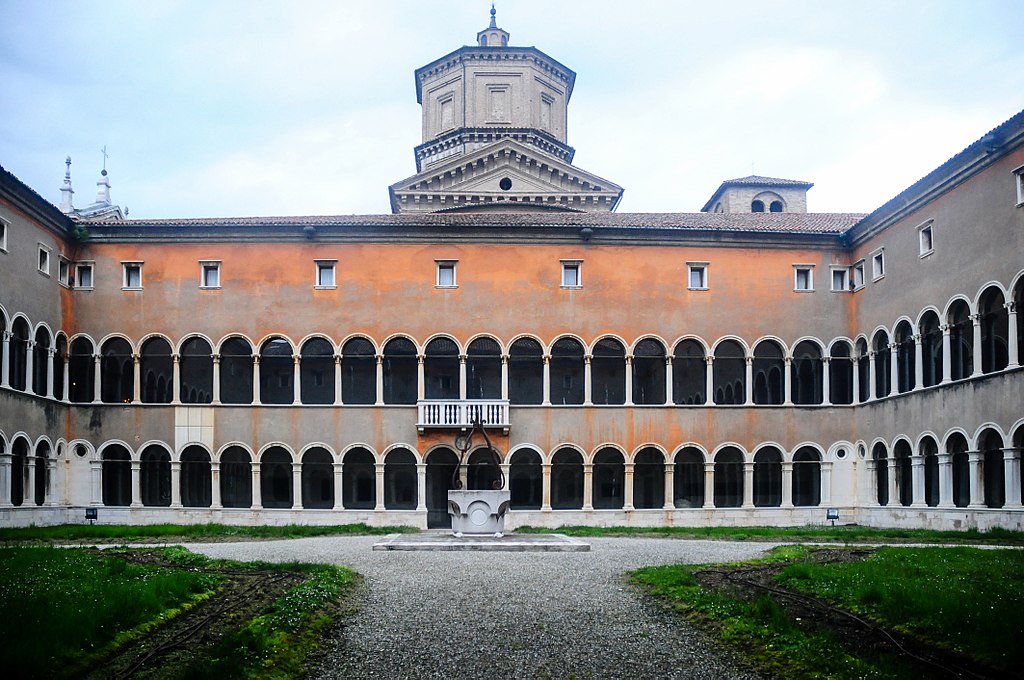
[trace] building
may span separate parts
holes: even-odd
[[[724,181],[700,213],[636,214],[615,213],[623,188],[574,166],[565,126],[575,73],[534,47],[515,47],[493,20],[476,41],[416,70],[417,97],[423,108],[423,143],[416,148],[416,174],[389,187],[393,214],[221,219],[128,219],[113,202],[105,170],[94,205],[74,209],[69,166],[59,209],[5,170],[0,178],[0,521],[4,526],[84,521],[84,509],[98,507],[100,522],[152,522],[445,524],[447,491],[457,464],[453,439],[475,419],[484,420],[509,480],[513,507],[507,525],[792,525],[824,522],[827,508],[838,508],[841,521],[877,526],[1023,528],[1021,453],[1024,437],[1021,302],[1024,292],[1024,112],[1016,114],[871,214],[807,213],[808,182],[756,176]],[[471,487],[489,485],[494,473],[477,448],[459,473]]]

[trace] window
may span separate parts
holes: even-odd
[[[578,288],[582,287],[581,272],[582,261],[576,260],[561,260],[562,271],[561,280],[561,286],[565,288]]]
[[[853,265],[853,291],[862,288],[865,284],[865,264],[862,259]]]
[[[336,278],[335,276],[337,260],[316,260],[316,277],[315,284],[316,288],[336,288]]]
[[[884,253],[884,249],[880,249],[872,254],[872,267],[873,281],[876,281],[884,277],[885,273]]]
[[[688,262],[688,288],[692,290],[706,290],[708,287],[708,278],[707,273],[708,263],[700,262]]]
[[[122,262],[123,272],[123,289],[132,290],[138,290],[142,288],[142,262]]]
[[[200,267],[201,271],[200,284],[200,288],[220,288],[220,261],[200,261]]]
[[[1014,170],[1015,183],[1016,187],[1017,201],[1016,206],[1020,207],[1024,206],[1024,165]]]
[[[933,252],[934,247],[932,222],[930,221],[918,227],[920,255],[922,257],[929,255]]]
[[[831,290],[835,292],[844,292],[848,290],[849,286],[849,269],[846,267],[833,267],[831,270],[832,279]]]
[[[75,264],[75,287],[79,289],[92,289],[94,285],[93,270],[94,266],[92,262],[79,262]]]
[[[2,218],[0,218],[0,251],[7,252],[8,248],[7,249],[8,222]]]
[[[42,244],[39,244],[38,255],[38,271],[46,276],[50,276],[50,249]]]
[[[765,205],[763,201],[759,200],[754,200],[751,204],[751,212],[758,212],[762,213],[765,212]]]
[[[70,263],[65,257],[59,257],[58,274],[59,284],[66,286],[70,286],[71,283],[70,278]]]
[[[436,282],[436,287],[443,288],[457,288],[456,269],[457,260],[436,260],[437,269]]]
[[[799,291],[809,292],[814,290],[813,281],[813,265],[794,265],[794,290]]]

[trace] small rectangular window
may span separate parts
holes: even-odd
[[[201,271],[200,288],[220,288],[220,261],[201,261],[200,264]]]
[[[316,260],[316,273],[315,286],[318,288],[336,288],[336,260]]]
[[[142,289],[142,262],[122,262],[123,272],[123,289],[130,290],[137,290]]]
[[[835,292],[846,292],[850,288],[849,281],[849,270],[845,267],[832,267],[832,281],[831,290]]]
[[[46,276],[50,276],[50,249],[42,244],[39,244],[38,253],[38,271]]]
[[[561,260],[561,287],[568,288],[582,288],[581,269],[582,262],[577,260]]]
[[[853,269],[853,279],[852,283],[854,291],[861,288],[865,285],[865,262],[862,260],[854,264]]]
[[[75,264],[75,288],[80,289],[92,289],[94,285],[94,265],[90,262],[79,262]]]
[[[806,292],[813,291],[813,265],[794,265],[794,290]]]
[[[932,253],[934,249],[933,228],[932,222],[930,221],[918,227],[919,243],[919,253],[922,258]]]
[[[1017,168],[1013,171],[1015,180],[1017,207],[1021,207],[1024,206],[1024,166],[1022,166]]]
[[[0,252],[7,252],[8,248],[7,245],[8,229],[9,223],[1,217],[0,219]]]
[[[65,286],[71,286],[70,274],[71,270],[70,262],[62,256],[60,256],[58,262],[58,277],[59,283]]]
[[[688,270],[688,288],[692,290],[704,290],[708,289],[708,263],[702,262],[687,262]]]
[[[885,273],[884,250],[880,249],[873,253],[871,258],[873,281],[876,281],[884,277]]]
[[[457,288],[456,269],[457,260],[436,260],[437,271],[436,276],[436,287],[443,288]]]

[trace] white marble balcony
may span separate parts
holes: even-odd
[[[417,428],[421,433],[426,429],[470,429],[475,421],[481,422],[485,428],[501,428],[506,434],[509,429],[509,402],[505,400],[453,400],[422,400],[417,402],[418,411]]]

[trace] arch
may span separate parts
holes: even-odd
[[[212,344],[206,336],[199,334],[193,334],[182,340],[179,344],[179,401],[184,404],[207,404],[213,402],[213,369],[214,361]],[[228,353],[222,353],[220,360],[222,402],[234,403],[230,389],[227,400],[223,398],[226,374],[234,379],[237,358],[234,352],[242,352],[240,343],[224,343]],[[248,381],[251,385],[251,374]]]
[[[502,350],[501,345],[493,336],[481,335],[469,343],[467,348],[466,369],[467,399],[500,399],[502,395]]]
[[[718,449],[713,458],[714,462],[714,506],[718,508],[738,507],[742,505],[744,493],[744,454],[737,446],[725,445]]]
[[[33,491],[35,505],[42,506],[50,495],[51,480],[49,460],[53,448],[49,439],[41,436],[35,445],[34,454],[34,485]]]
[[[358,446],[346,449],[342,458],[342,501],[345,509],[373,509],[376,504],[376,459],[374,453],[366,447]]]
[[[782,503],[782,465],[783,453],[779,447],[772,445],[764,445],[755,451],[753,458],[753,502],[756,507],[779,507]]]
[[[31,340],[30,323],[24,315],[16,313],[11,324],[11,334],[8,345],[9,377],[9,384],[12,389],[26,392],[30,378],[27,374],[29,345]]]
[[[405,510],[415,510],[418,502],[418,487],[417,466],[418,456],[410,448],[399,445],[385,450],[383,455],[384,463],[384,505],[386,509]]]
[[[636,509],[650,509],[663,508],[665,503],[665,472],[666,456],[664,451],[656,445],[648,445],[635,452],[632,457],[633,467],[633,504]]]
[[[128,340],[120,336],[111,336],[101,345],[101,400],[105,403],[129,403],[133,401],[134,387],[134,359],[132,347]]]
[[[377,359],[376,350],[372,341],[364,336],[356,335],[345,340],[341,347],[341,401],[346,404],[367,405],[375,403],[377,399]],[[413,387],[415,390],[415,374],[413,374]],[[416,347],[412,346],[413,358]],[[333,377],[331,383],[333,392]]]
[[[977,306],[981,330],[981,348],[982,372],[987,373],[1003,370],[1008,366],[1009,328],[1009,315],[1005,303],[1006,298],[1001,286],[991,284],[980,293]]]
[[[427,528],[451,528],[451,518],[448,511],[447,493],[452,487],[452,479],[458,468],[459,458],[451,448],[439,445],[434,447],[427,451],[425,456],[426,468],[426,495],[425,502],[427,509]]]
[[[383,391],[383,400],[385,404],[415,404],[417,400],[418,387],[417,366],[417,348],[415,343],[409,336],[392,336],[384,343],[382,353]]]
[[[784,375],[786,370],[784,345],[775,339],[762,339],[755,345],[753,356],[753,400],[755,404],[762,404],[781,405],[785,400]]]
[[[598,449],[593,455],[593,489],[592,493],[593,505],[595,509],[620,509],[624,507],[625,495],[625,457],[623,453],[618,447],[610,446],[605,446]]]
[[[222,506],[228,508],[248,508],[252,506],[253,496],[252,473],[252,453],[246,446],[240,443],[234,443],[222,448],[219,454],[220,466],[220,489]]]
[[[294,403],[295,352],[290,340],[281,335],[270,335],[260,344],[260,355],[259,373],[260,387],[259,400],[261,404],[290,404]]]
[[[919,316],[918,324],[921,340],[922,374],[922,387],[929,387],[939,384],[943,377],[943,368],[942,333],[938,311],[933,308],[928,308]]]
[[[866,338],[862,337],[858,337],[855,344],[855,349],[857,361],[857,376],[859,395],[859,401],[862,403],[868,401],[872,396],[870,392],[870,351]]]
[[[751,212],[757,213],[761,213],[765,212],[765,203],[761,200],[756,199],[751,202]]]
[[[946,321],[949,328],[950,342],[950,380],[960,380],[970,377],[973,372],[974,337],[970,306],[967,300],[959,297],[953,299],[947,307]]]
[[[259,454],[261,503],[264,508],[294,508],[294,457],[292,451],[281,444],[270,444],[262,449]]]
[[[893,333],[896,350],[895,358],[897,367],[897,391],[904,394],[914,388],[916,380],[916,345],[914,337],[914,329],[910,320],[905,318],[898,322]]]
[[[578,339],[571,336],[563,336],[556,339],[551,345],[549,366],[550,380],[550,402],[554,405],[574,405],[583,404],[585,399],[584,362],[584,344]]]
[[[875,470],[875,485],[876,499],[879,506],[885,506],[889,503],[888,480],[888,450],[886,445],[883,441],[878,441],[873,444],[871,451],[871,455]]]
[[[464,465],[466,480],[466,488],[470,490],[493,490],[500,487],[500,469],[494,465],[494,457],[501,461],[501,453],[496,449],[491,450],[482,445],[474,448],[466,458]]]
[[[130,448],[122,442],[112,441],[104,444],[99,451],[100,458],[102,462],[101,473],[101,492],[103,506],[129,506],[132,501],[131,474],[131,466],[132,454]]]
[[[1005,505],[1006,497],[1006,472],[1003,451],[1005,438],[997,428],[987,427],[979,433],[977,448],[979,452],[982,469],[980,474],[983,484],[983,503],[990,508],[1001,508]]]
[[[702,449],[694,445],[683,445],[673,455],[674,467],[673,483],[674,499],[675,508],[699,508],[705,505],[705,469],[706,455]]]
[[[335,355],[333,342],[321,335],[313,335],[306,338],[301,345],[299,350],[300,364],[300,403],[305,404],[333,404],[335,400]],[[375,386],[375,374],[369,384]]]
[[[140,449],[140,487],[142,505],[149,507],[168,507],[171,503],[171,448],[162,442],[149,442]]]
[[[702,340],[690,337],[681,339],[674,345],[672,367],[673,377],[673,402],[678,405],[697,405],[706,403],[707,372],[708,368],[707,357],[707,350]]]
[[[540,405],[544,400],[543,386],[544,365],[543,354],[543,346],[539,340],[531,336],[522,336],[515,339],[508,347],[508,394],[510,405]]]
[[[10,482],[10,499],[13,506],[20,506],[25,503],[27,494],[28,460],[31,449],[30,441],[22,434],[15,434],[11,439]]]
[[[820,449],[812,445],[804,445],[796,449],[793,455],[792,498],[795,507],[820,506],[821,498],[821,471],[822,453]]]
[[[153,335],[142,342],[140,346],[140,394],[142,403],[168,403],[172,402],[173,384],[173,365],[171,344],[165,337],[158,335]]]
[[[638,340],[634,345],[632,352],[633,356],[632,363],[632,399],[634,404],[641,405],[663,405],[666,400],[666,351],[664,343],[658,338],[650,336]]]
[[[425,381],[424,390],[426,399],[460,399],[460,348],[458,342],[452,337],[445,335],[437,335],[427,342],[424,351],[424,377]]]
[[[885,329],[877,329],[873,336],[872,347],[874,354],[875,384],[875,398],[881,398],[888,396],[891,391],[891,382],[889,336]]]
[[[66,363],[68,359],[68,340],[66,335],[62,331],[57,333],[54,343],[55,349],[53,368],[53,394],[56,399],[61,401],[65,400],[65,391]],[[2,366],[2,360],[0,360],[0,366]]]
[[[301,481],[302,507],[308,509],[329,509],[334,507],[335,490],[334,485],[334,455],[324,446],[315,445],[305,449],[301,456]]]
[[[853,351],[850,341],[844,338],[834,340],[829,347],[829,403],[839,405],[847,405],[853,403],[854,370]]]
[[[600,339],[595,342],[592,349],[591,368],[591,402],[597,405],[619,405],[625,403],[626,389],[626,358],[624,342],[613,336],[608,336]]]
[[[918,455],[923,459],[924,469],[924,500],[926,505],[930,507],[938,507],[940,500],[940,483],[938,457],[938,447],[935,436],[929,433],[919,437],[917,448]]]
[[[530,445],[523,445],[510,452],[508,481],[510,494],[510,508],[514,510],[519,509],[538,509],[542,508],[543,490],[543,470],[542,463],[543,455],[541,451]]]
[[[899,437],[892,445],[893,459],[893,469],[897,498],[900,504],[904,506],[913,505],[914,497],[911,456],[913,455],[913,449],[911,443],[904,437]]]
[[[728,338],[719,340],[714,347],[713,374],[713,384],[716,404],[742,404],[746,402],[746,350],[743,344],[737,339]]]
[[[792,396],[792,403],[800,405],[810,405],[821,404],[823,400],[823,366],[821,345],[817,340],[808,339],[797,342],[792,352],[791,374]]]
[[[221,402],[227,404],[252,404],[254,394],[253,388],[254,374],[253,347],[248,339],[240,335],[225,337],[218,349],[220,360],[219,376],[220,398]]]
[[[965,507],[969,505],[971,483],[969,469],[968,451],[969,447],[968,440],[964,432],[958,429],[946,434],[945,449],[950,456],[953,498],[953,504],[957,507]]]
[[[40,323],[37,327],[33,339],[33,345],[32,392],[39,396],[46,396],[51,367],[50,355],[52,339],[50,331],[44,324]]]
[[[584,454],[577,446],[569,444],[563,444],[553,451],[551,457],[551,505],[554,510],[565,509],[582,509],[584,502]]]
[[[181,468],[180,477],[181,500],[184,507],[210,507],[212,503],[212,457],[210,452],[203,446],[196,444],[190,444],[183,449],[180,455]]]

